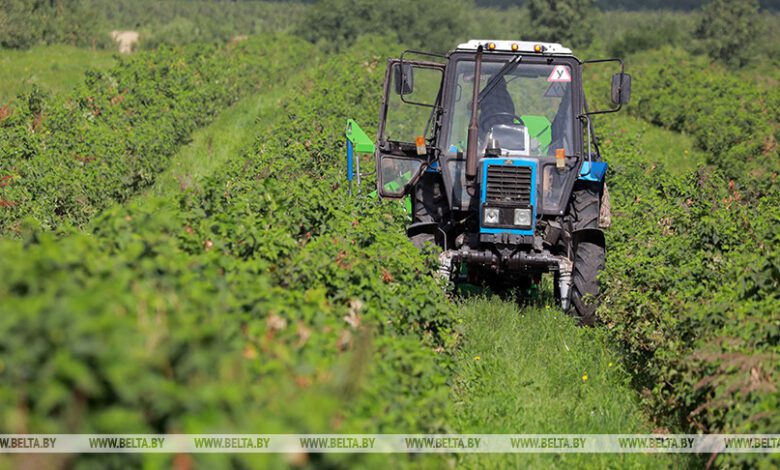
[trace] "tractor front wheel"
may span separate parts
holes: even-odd
[[[571,282],[569,292],[568,313],[579,319],[581,325],[593,326],[596,321],[596,312],[599,302],[600,290],[598,280],[599,273],[604,269],[606,254],[604,236],[600,229],[600,218],[603,201],[602,197],[603,185],[592,182],[579,182],[572,194],[572,200],[570,204],[571,230],[573,234],[571,255],[573,263]]]
[[[605,247],[602,240],[592,237],[593,239],[586,238],[578,241],[574,249],[574,258],[572,274],[572,281],[570,292],[569,313],[579,319],[581,325],[592,326],[596,323],[596,311],[599,301],[600,290],[598,280],[598,274],[605,268]]]

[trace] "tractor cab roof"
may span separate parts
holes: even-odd
[[[479,45],[483,46],[485,51],[506,52],[524,52],[535,53],[558,54],[572,54],[571,50],[557,43],[536,42],[530,41],[506,40],[488,40],[476,39],[458,45],[456,50],[461,51],[476,51]]]

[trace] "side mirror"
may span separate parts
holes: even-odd
[[[624,73],[617,73],[612,76],[611,95],[611,100],[614,105],[625,105],[629,103],[631,91],[631,75]]]
[[[402,95],[411,94],[414,88],[413,73],[413,66],[410,64],[396,64],[394,68],[394,75],[393,79],[395,87],[396,94]]]

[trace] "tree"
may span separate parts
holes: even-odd
[[[7,48],[28,48],[41,41],[48,19],[46,15],[41,13],[41,9],[37,2],[32,2],[21,0],[0,0],[0,12],[2,27],[0,31],[0,47]]]
[[[83,4],[83,0],[0,0],[0,47],[7,48],[28,48],[40,43],[65,43],[75,45],[88,45],[98,37],[96,16]]]
[[[592,16],[595,11],[594,0],[528,0],[527,5],[534,30],[528,36],[545,41],[562,43],[578,47],[584,47],[590,44],[593,36],[593,29]]]
[[[422,47],[428,50],[446,51],[453,47],[456,40],[463,32],[464,26],[471,26],[467,11],[474,6],[464,0],[455,0],[444,4],[436,0],[320,0],[308,10],[298,33],[313,42],[323,41],[336,48],[350,43],[363,34],[379,34],[386,35],[405,45]]]
[[[708,53],[713,59],[722,61],[732,66],[741,67],[747,64],[751,57],[751,46],[759,32],[757,24],[758,16],[758,0],[710,0],[702,9],[702,19],[696,31],[696,36],[703,41]]]

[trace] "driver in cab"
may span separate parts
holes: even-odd
[[[482,140],[492,127],[500,124],[507,125],[516,125],[520,124],[515,117],[515,107],[512,99],[507,89],[507,85],[504,77],[500,77],[493,88],[479,103],[479,120],[480,140]]]

